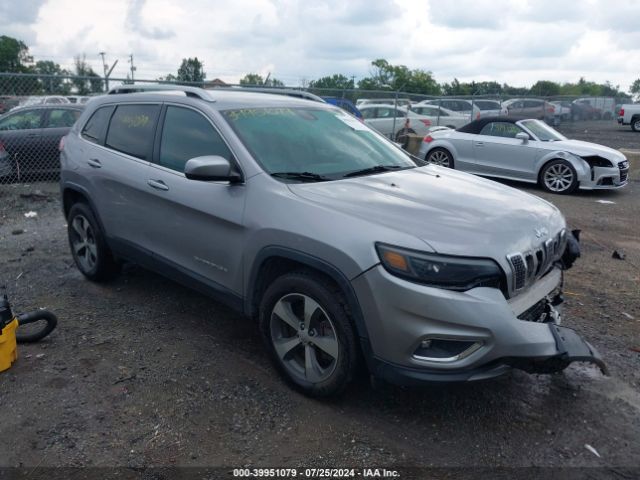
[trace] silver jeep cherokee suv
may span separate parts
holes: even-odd
[[[559,326],[563,260],[565,264],[576,257],[577,240],[567,231],[562,213],[544,200],[494,182],[436,166],[423,166],[354,117],[331,105],[276,95],[183,87],[171,93],[154,86],[155,91],[114,94],[94,99],[61,144],[61,188],[71,250],[78,269],[90,280],[101,281],[115,275],[122,260],[132,261],[224,301],[258,321],[259,330],[278,370],[295,386],[310,395],[323,396],[341,392],[357,372],[362,358],[372,375],[399,384],[486,379],[515,367],[531,372],[557,372],[573,361],[589,361],[604,367],[596,351],[573,331]]]

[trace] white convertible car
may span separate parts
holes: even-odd
[[[540,184],[543,188],[554,193],[567,194],[578,189],[610,189],[624,187],[628,182],[629,162],[623,154],[616,150],[593,143],[568,139],[542,121],[531,119],[518,120],[502,117],[487,117],[472,122],[456,130],[443,130],[431,133],[425,137],[421,146],[419,156],[429,162],[475,174]]]

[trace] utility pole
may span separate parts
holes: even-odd
[[[134,83],[134,73],[136,69],[136,68],[134,65],[134,63],[133,54],[130,54],[129,58],[129,62],[131,65],[130,69],[131,73],[131,82]]]
[[[113,70],[118,62],[117,58],[109,69],[105,59],[106,52],[102,51],[103,52],[99,52],[99,54],[102,58],[104,75],[105,79],[105,87],[107,92],[109,89],[109,78]]]

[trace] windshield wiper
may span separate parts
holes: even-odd
[[[331,179],[324,176],[316,173],[308,172],[276,172],[271,174],[273,177],[289,179],[304,181],[326,181]]]
[[[410,166],[388,165],[377,165],[375,166],[350,172],[342,176],[344,178],[359,176],[390,171],[393,170],[415,168]]]

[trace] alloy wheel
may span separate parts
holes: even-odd
[[[436,150],[430,154],[427,161],[430,163],[445,167],[450,167],[450,159],[449,155],[445,152],[441,150]]]
[[[95,267],[97,260],[97,249],[95,237],[91,223],[82,215],[76,215],[73,219],[71,224],[72,228],[71,243],[73,254],[84,271],[89,272]]]
[[[549,167],[544,174],[544,182],[546,187],[550,190],[556,192],[561,192],[566,190],[571,187],[574,179],[574,174],[569,166],[562,164],[556,164]]]
[[[339,345],[334,324],[324,309],[312,298],[303,294],[295,293],[286,295],[276,302],[271,314],[270,323],[271,340],[278,358],[288,373],[298,379],[312,383],[322,382],[330,377],[336,368],[339,352]]]

